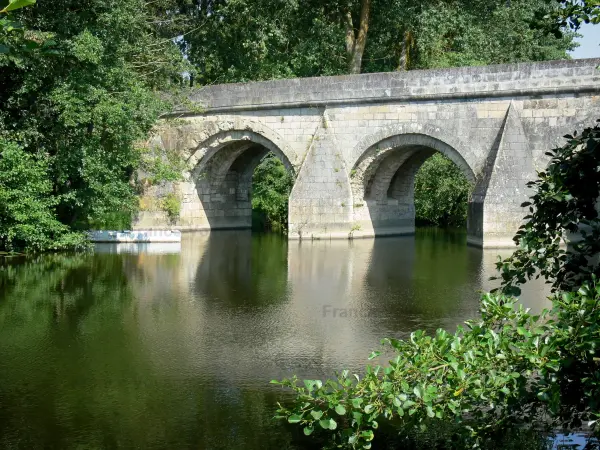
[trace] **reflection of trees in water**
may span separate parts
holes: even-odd
[[[432,330],[440,327],[453,329],[456,324],[472,317],[477,312],[480,285],[479,276],[481,261],[481,251],[467,247],[464,232],[454,233],[432,229],[418,230],[415,236],[375,240],[371,262],[365,281],[374,303],[377,307],[373,314],[384,318],[385,328],[405,332],[420,328]]]
[[[368,354],[384,335],[420,328],[450,327],[468,317],[481,277],[481,251],[466,247],[461,236],[434,235],[370,240],[289,243],[277,236],[258,236],[237,232],[184,237],[180,254],[49,255],[30,259],[20,264],[2,264],[0,272],[0,448],[75,448],[78,444],[90,448],[218,448],[285,449],[290,436],[270,420],[277,391],[263,388],[269,380],[303,370],[310,377],[344,366],[362,367]],[[352,319],[322,317],[325,303],[340,308],[353,308],[371,315]],[[288,301],[288,284],[294,288]]]
[[[33,315],[42,316],[64,327],[77,327],[82,319],[96,309],[109,310],[120,313],[125,296],[128,303],[131,298],[127,293],[127,279],[122,269],[122,259],[115,255],[105,255],[101,258],[90,255],[56,255],[44,255],[24,260],[21,264],[4,264],[0,273],[0,300],[4,314],[10,313],[10,320],[14,320],[18,315],[23,320],[29,320]],[[5,315],[2,319],[9,320]]]
[[[0,296],[0,359],[5,365],[0,374],[0,442],[5,441],[3,447],[32,448],[68,448],[73,446],[72,440],[77,432],[85,434],[85,430],[93,424],[94,433],[85,436],[88,444],[102,446],[103,442],[97,439],[110,417],[101,418],[102,406],[115,400],[120,387],[115,377],[123,375],[131,356],[136,353],[130,347],[135,343],[123,334],[127,319],[122,312],[131,306],[131,294],[128,289],[120,258],[108,255],[101,258],[90,255],[47,255],[27,260],[22,264],[5,266],[0,273],[2,290]]]
[[[175,368],[197,376],[217,374],[223,381],[250,378],[263,381],[265,364],[274,364],[278,350],[273,343],[283,325],[277,316],[280,306],[287,298],[287,242],[281,236],[264,236],[241,232],[216,232],[209,235],[192,234],[184,235],[177,268],[162,268],[162,258],[166,255],[147,255],[136,260],[133,268],[127,265],[127,273],[131,275],[130,286],[135,291],[139,332],[144,335],[145,353],[152,362],[155,371],[167,377],[178,376],[172,372]]]
[[[246,305],[251,306],[283,301],[287,296],[287,243],[284,237],[276,234],[254,235],[237,231],[213,233],[207,243],[205,252],[197,269],[194,285],[195,292],[206,298],[206,301],[241,306]]]
[[[173,366],[168,374],[157,370],[146,341],[151,329],[140,329],[140,303],[133,300],[137,294],[130,281],[139,288],[146,279],[153,287],[166,279],[155,277],[153,259],[149,270],[136,255],[50,255],[29,260],[21,265],[5,264],[0,269],[0,397],[0,448],[257,448],[286,448],[290,438],[271,418],[277,393],[219,380],[214,371],[207,374],[190,372],[176,367],[181,361],[162,355]],[[268,265],[261,265],[261,270],[268,270]],[[165,262],[162,254],[159,265]]]

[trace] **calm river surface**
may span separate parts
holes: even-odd
[[[452,328],[477,314],[478,290],[489,288],[498,251],[484,251],[466,246],[464,233],[421,230],[416,236],[348,241],[289,242],[280,236],[232,232],[184,235],[182,244],[98,246],[92,255],[52,255],[0,262],[0,449],[102,449],[125,448],[154,449],[294,449],[290,432],[272,421],[275,404],[285,394],[268,381],[295,373],[307,378],[322,378],[342,368],[361,370],[383,336],[404,337],[413,329]],[[536,311],[546,305],[540,285],[527,288],[521,300]]]

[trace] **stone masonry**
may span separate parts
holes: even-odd
[[[157,207],[142,208],[135,228],[197,230],[250,227],[251,221],[251,181],[254,168],[266,154],[273,151],[296,177],[289,203],[289,239],[319,239],[363,237],[414,233],[414,176],[423,162],[436,151],[451,158],[475,186],[469,206],[468,243],[484,247],[512,247],[511,239],[526,212],[519,206],[529,196],[526,185],[547,162],[546,151],[563,143],[562,135],[593,125],[600,114],[600,59],[579,60],[299,79],[210,86],[197,91],[189,99],[202,108],[202,114],[179,109],[164,120],[150,140],[150,145],[163,152],[177,152],[186,162],[184,181],[168,187],[181,199],[181,214],[173,222]],[[161,195],[165,188],[148,190],[148,197]]]

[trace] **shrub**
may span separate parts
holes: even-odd
[[[47,174],[47,160],[43,157],[35,157],[27,153],[17,144],[0,139],[0,248],[11,252],[16,251],[41,251],[80,247],[84,245],[84,238],[82,234],[70,232],[69,228],[57,220],[54,210],[58,200],[52,194],[52,185]]]
[[[168,193],[161,201],[161,207],[166,213],[172,224],[179,218],[181,210],[181,200],[177,194],[173,193]]]
[[[422,165],[415,178],[415,190],[414,195],[417,222],[441,226],[461,226],[466,223],[468,200],[471,189],[471,185],[459,168],[449,158],[437,152]]]
[[[265,157],[255,169],[252,180],[252,195],[253,225],[257,228],[278,231],[286,231],[288,219],[288,200],[293,184],[293,177],[279,159],[274,154],[270,153]]]

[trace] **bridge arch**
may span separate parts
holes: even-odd
[[[351,186],[354,202],[354,222],[359,224],[366,230],[372,229],[373,234],[413,233],[415,225],[414,188],[415,176],[423,163],[436,152],[442,153],[455,163],[474,186],[477,177],[471,164],[474,160],[472,153],[459,139],[432,125],[406,124],[397,124],[383,129],[373,135],[362,140],[354,149],[351,156],[354,162],[351,174]]]
[[[276,132],[260,122],[235,117],[230,120],[205,120],[200,128],[196,129],[192,141],[194,147],[190,149],[187,161],[187,175],[197,174],[201,172],[206,163],[221,149],[237,141],[257,144],[272,152],[281,159],[288,169],[293,171],[298,159],[297,154],[285,140]]]
[[[191,204],[187,207],[192,209],[189,221],[191,226],[198,227],[205,226],[212,229],[223,228],[249,228],[252,223],[252,209],[251,202],[252,176],[255,169],[265,156],[272,152],[293,175],[295,171],[296,154],[286,142],[274,131],[262,124],[256,122],[235,118],[231,120],[205,121],[201,129],[196,132],[194,141],[198,144],[189,151],[184,176],[185,181],[194,187]]]
[[[451,133],[433,124],[425,122],[407,122],[390,125],[382,128],[376,132],[362,139],[353,149],[350,155],[350,162],[349,166],[355,166],[364,155],[375,146],[391,138],[405,135],[414,136],[413,143],[418,143],[419,139],[424,146],[428,146],[446,155],[458,165],[466,173],[471,172],[473,179],[475,178],[475,169],[478,159],[470,149],[455,133]]]

